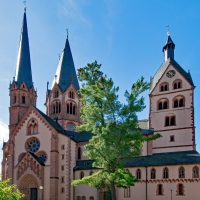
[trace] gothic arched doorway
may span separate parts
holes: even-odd
[[[39,198],[38,199],[39,195],[38,192],[39,186],[36,179],[33,175],[28,174],[26,175],[20,180],[18,188],[19,188],[19,190],[26,196],[22,199],[25,200],[38,200]]]

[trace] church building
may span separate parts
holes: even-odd
[[[104,189],[97,190],[86,185],[81,185],[74,188],[71,184],[72,180],[81,178],[99,170],[92,166],[92,161],[82,155],[85,146],[91,138],[92,134],[88,132],[77,132],[73,126],[81,125],[79,96],[77,92],[80,88],[76,73],[68,37],[66,38],[56,71],[55,75],[52,79],[52,85],[47,87],[45,104],[46,108],[46,114],[38,109],[36,104],[37,100],[37,94],[33,82],[31,62],[30,55],[26,11],[24,13],[16,67],[16,73],[9,87],[10,102],[9,113],[9,140],[3,143],[2,178],[4,179],[11,178],[13,184],[16,184],[19,190],[25,194],[24,200],[110,200]],[[172,40],[169,32],[163,48],[164,60],[151,80],[151,84],[149,94],[150,107],[148,120],[139,120],[139,125],[141,133],[145,138],[154,135],[152,134],[161,133],[162,137],[154,141],[145,142],[141,151],[140,156],[127,160],[125,166],[138,180],[134,187],[125,188],[116,188],[117,200],[169,200],[170,198],[174,200],[199,200],[200,179],[199,175],[200,165],[200,158],[199,154],[196,150],[194,116],[194,91],[195,87],[189,71],[187,73],[175,60],[174,52],[175,50],[175,44]]]

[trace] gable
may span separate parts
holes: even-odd
[[[187,73],[176,61],[168,59],[158,70],[153,78],[152,77],[150,89],[150,94],[154,95],[160,92],[160,84],[164,83],[168,84],[169,90],[168,92],[173,89],[173,87],[174,81],[179,80],[180,80],[182,85],[181,89],[183,89],[185,90],[193,88],[194,86],[191,76],[189,72]],[[166,74],[169,70],[173,70],[175,71],[175,75],[174,76],[170,78],[166,76]]]

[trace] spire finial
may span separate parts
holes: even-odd
[[[24,10],[26,13],[26,1],[23,1],[24,5]]]
[[[67,39],[68,37],[68,29],[66,29],[67,35]]]
[[[170,26],[169,25],[165,26],[169,29],[168,30],[167,34],[169,37],[170,33]]]

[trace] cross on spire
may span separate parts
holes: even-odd
[[[170,35],[170,26],[168,25],[166,26],[168,29],[167,35]]]
[[[68,39],[68,29],[66,29],[67,37]]]
[[[23,1],[24,5],[24,11],[26,11],[26,1]]]

